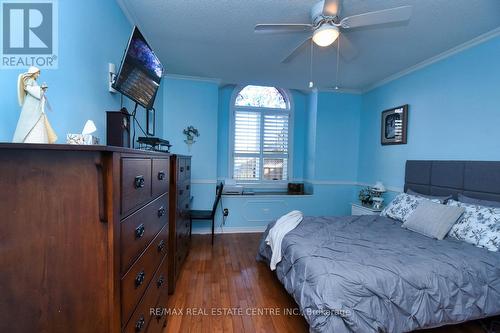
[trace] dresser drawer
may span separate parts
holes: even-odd
[[[190,209],[190,197],[185,195],[182,196],[184,197],[178,197],[177,202],[177,208],[178,210],[183,212],[188,213]]]
[[[169,182],[169,159],[152,159],[152,193],[154,197],[162,194],[168,192]]]
[[[168,300],[168,292],[167,288],[163,288],[161,292],[157,303],[155,309],[157,313],[152,315],[150,319],[150,323],[147,332],[150,333],[161,333],[166,325],[167,318]]]
[[[129,321],[125,327],[124,332],[129,333],[147,332],[148,326],[153,318],[150,310],[155,308],[161,295],[167,291],[167,261],[166,256],[164,256],[153,277],[147,288],[147,289],[132,315]]]
[[[190,198],[191,194],[190,188],[190,184],[187,182],[185,182],[177,186],[177,198],[178,202],[183,202]]]
[[[134,261],[144,250],[154,237],[168,221],[168,196],[165,194],[160,197],[122,221],[120,228],[121,238],[120,236],[121,248],[121,274],[125,273],[130,267]]]
[[[122,323],[126,322],[145,290],[151,280],[156,269],[167,251],[168,226],[164,226],[160,232],[150,244],[146,250],[125,275],[122,279],[121,283],[122,317]]]
[[[181,183],[186,179],[186,159],[182,158],[178,158],[177,163],[177,172],[178,170],[177,179],[180,184]]]
[[[151,159],[142,159],[124,158],[122,161],[122,180],[121,178],[122,188],[121,209],[122,215],[125,215],[142,204],[146,203],[151,197]]]
[[[190,158],[186,158],[185,161],[185,171],[186,169],[185,175],[185,179],[189,180],[191,177],[191,160]]]

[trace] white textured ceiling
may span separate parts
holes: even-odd
[[[127,15],[142,31],[167,69],[167,73],[221,79],[222,83],[247,83],[275,85],[287,88],[305,89],[309,81],[309,58],[308,48],[287,65],[279,62],[306,36],[299,34],[261,35],[254,34],[253,29],[256,23],[310,23],[309,11],[316,1],[310,0],[117,0]],[[358,51],[357,57],[349,61],[340,61],[340,84],[342,88],[362,90],[392,75],[459,45],[500,26],[500,0],[344,0],[341,16],[356,14],[410,4],[413,8],[413,16],[407,23],[352,30],[346,35]],[[322,49],[315,47],[313,78],[319,88],[334,87],[336,80],[335,69],[336,53],[334,48]]]

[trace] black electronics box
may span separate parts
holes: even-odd
[[[107,112],[107,125],[106,129],[107,135],[107,146],[114,146],[130,148],[130,135],[131,131],[130,120],[130,116],[128,112],[124,107],[119,111],[113,111]]]
[[[302,183],[288,183],[288,194],[295,195],[303,195],[304,193],[304,184]]]

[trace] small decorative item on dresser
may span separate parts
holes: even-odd
[[[382,112],[381,129],[381,144],[384,145],[407,144],[408,107],[407,104],[402,106],[386,110]]]
[[[373,203],[372,198],[372,193],[370,188],[368,187],[361,189],[358,195],[358,197],[360,201],[363,205],[370,205]]]
[[[198,129],[197,129],[193,126],[191,125],[189,126],[183,130],[183,134],[186,135],[186,139],[183,141],[188,145],[188,149],[190,152],[192,144],[196,142],[195,139],[195,137],[199,137],[200,135]]]
[[[81,134],[67,134],[67,144],[84,145],[98,145],[99,143],[99,139],[91,134],[97,131],[97,129],[93,121],[92,120],[88,120],[85,125],[83,130]]]
[[[378,181],[376,183],[371,189],[373,205],[374,210],[375,209],[382,209],[382,207],[384,199],[381,195],[386,192],[386,189],[382,182]]]
[[[23,73],[18,76],[17,89],[18,87],[18,102],[22,109],[13,138],[13,143],[27,143],[52,144],[57,141],[57,136],[50,123],[46,111],[51,109],[46,94],[48,87],[44,82],[40,87],[36,81],[40,75],[41,71],[36,67],[31,66],[26,73]]]
[[[112,111],[106,112],[107,116],[106,129],[107,140],[106,144],[109,146],[127,147],[128,149],[130,146],[131,129],[130,114],[126,108],[123,108],[119,111]]]

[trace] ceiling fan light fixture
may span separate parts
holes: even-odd
[[[334,43],[338,37],[340,33],[339,29],[335,26],[330,24],[324,24],[316,30],[313,35],[313,40],[318,46],[325,47],[330,45]]]

